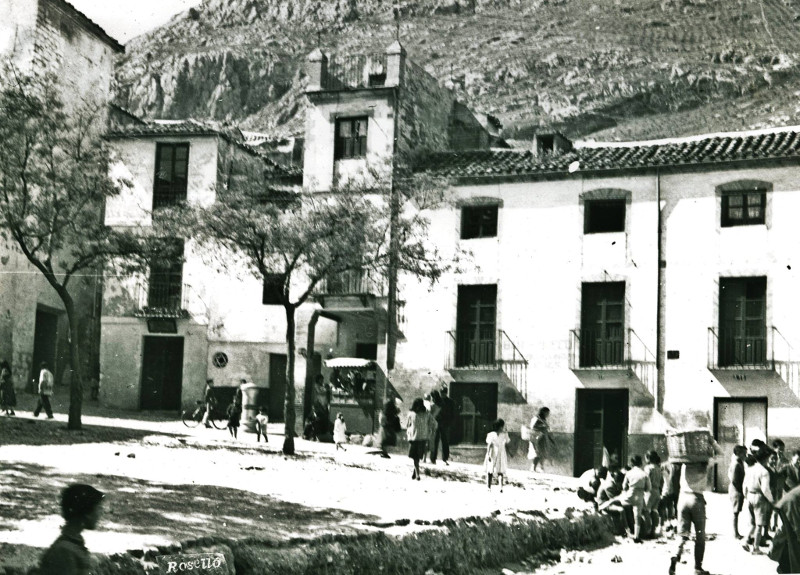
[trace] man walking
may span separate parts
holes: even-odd
[[[33,413],[34,417],[38,417],[43,407],[48,419],[52,419],[53,415],[50,402],[50,398],[53,394],[54,386],[54,376],[49,370],[46,362],[42,362],[39,378],[38,387],[39,397],[36,408]]]
[[[442,460],[447,466],[450,453],[450,430],[455,418],[455,404],[453,400],[448,397],[448,389],[443,387],[440,393],[441,399],[441,409],[436,417],[437,427],[431,447],[431,463],[435,463],[437,457],[439,440],[441,440],[442,450]]]
[[[683,463],[680,475],[680,489],[677,510],[679,529],[678,533],[680,540],[677,552],[671,559],[669,574],[674,575],[676,567],[680,560],[684,547],[690,538],[690,529],[694,525],[695,535],[694,557],[695,567],[695,575],[710,575],[702,566],[705,549],[706,504],[703,493],[709,488],[709,476],[716,458],[722,451],[717,443],[713,442],[713,453],[710,460],[705,463]]]

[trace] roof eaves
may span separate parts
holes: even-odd
[[[65,0],[49,0],[60,5],[65,9],[69,11],[73,14],[88,28],[98,36],[98,37],[118,53],[124,53],[125,49],[123,45],[111,36],[100,26],[79,10],[69,2]]]

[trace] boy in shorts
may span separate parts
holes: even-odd
[[[751,529],[747,542],[744,546],[745,550],[750,551],[749,542],[753,542],[752,554],[763,554],[759,548],[763,539],[766,535],[768,520],[771,510],[774,505],[773,495],[770,486],[770,476],[766,466],[771,454],[769,449],[765,446],[756,446],[750,449],[755,462],[746,470],[743,487],[751,519]]]

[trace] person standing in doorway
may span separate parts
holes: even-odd
[[[61,503],[62,515],[66,522],[62,529],[61,534],[46,552],[42,556],[38,573],[42,575],[85,575],[92,572],[91,556],[85,545],[81,532],[86,529],[95,529],[99,520],[102,510],[103,493],[88,484],[71,484],[63,490],[61,496]]]
[[[10,365],[7,361],[3,360],[0,364],[0,410],[4,411],[6,415],[11,416],[15,415],[14,407],[16,406],[16,395],[13,384]]]
[[[46,362],[41,362],[38,387],[39,397],[36,408],[33,413],[34,417],[38,417],[43,407],[48,419],[52,419],[53,415],[50,402],[50,398],[53,394],[54,388],[54,377]]]
[[[536,471],[538,466],[541,466],[541,471],[545,471],[544,463],[549,457],[550,451],[550,447],[554,445],[554,441],[550,432],[550,426],[548,420],[551,410],[547,407],[542,407],[536,416],[531,420],[531,441],[529,445],[529,453],[528,458],[532,461],[531,466],[531,471]]]
[[[439,441],[441,440],[442,454],[442,460],[447,466],[450,454],[450,435],[451,427],[455,419],[456,411],[455,402],[449,398],[447,388],[443,387],[439,393],[440,408],[437,419],[437,426],[431,448],[431,463],[435,464],[437,458]],[[437,399],[432,395],[435,404]]]

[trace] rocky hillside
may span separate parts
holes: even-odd
[[[636,139],[800,123],[800,0],[414,0],[401,3],[401,36],[410,56],[477,110],[498,116],[504,122],[507,138],[526,139],[540,126],[552,126],[575,138]],[[305,56],[319,44],[328,53],[358,53],[381,51],[394,39],[393,0],[206,0],[196,9],[180,14],[165,26],[130,42],[117,70],[119,103],[142,115],[153,118],[193,117],[236,121],[248,129],[289,133],[302,131],[304,106],[302,69]]]

